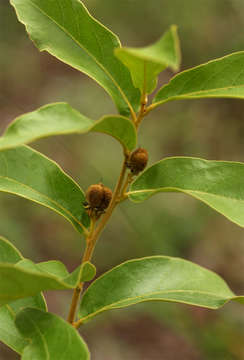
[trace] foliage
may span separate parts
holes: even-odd
[[[243,98],[244,91],[243,60],[244,52],[238,52],[179,73],[153,95],[152,103],[148,103],[148,97],[156,88],[159,74],[167,68],[178,71],[181,59],[177,28],[173,25],[155,44],[142,48],[121,47],[118,37],[93,18],[80,0],[10,0],[19,19],[25,26],[31,38],[40,51],[47,51],[65,63],[91,77],[106,90],[116,104],[120,115],[109,115],[94,121],[83,115],[66,103],[49,104],[22,116],[13,121],[0,139],[0,188],[2,192],[18,195],[49,208],[66,218],[85,239],[86,247],[81,265],[70,274],[60,261],[50,261],[36,264],[22,256],[7,239],[0,238],[0,340],[20,354],[23,359],[90,359],[86,344],[77,332],[78,327],[105,310],[127,307],[140,302],[151,301],[175,302],[216,309],[232,300],[244,304],[244,297],[235,295],[220,276],[191,262],[179,258],[156,256],[127,261],[109,271],[92,282],[83,293],[84,283],[92,280],[96,274],[96,269],[91,260],[96,243],[117,205],[126,200],[141,202],[159,192],[182,192],[201,201],[240,226],[244,227],[244,190],[243,181],[244,163],[216,161],[185,157],[172,157],[161,160],[138,175],[146,163],[145,158],[131,156],[137,147],[137,133],[143,118],[155,108],[171,100],[213,97]],[[81,134],[90,132],[98,132],[112,136],[121,144],[124,157],[121,171],[110,202],[104,206],[100,197],[98,204],[88,204],[84,191],[55,162],[26,145],[40,138],[74,133]],[[67,322],[48,312],[42,292],[48,290],[59,290],[74,289]]]

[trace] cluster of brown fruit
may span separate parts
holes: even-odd
[[[112,191],[101,183],[100,184],[96,184],[92,185],[87,189],[86,196],[86,201],[84,204],[85,207],[89,216],[89,217],[98,219],[105,211],[109,205],[110,202],[112,198]]]
[[[103,214],[108,207],[112,198],[112,191],[101,183],[95,184],[90,186],[87,190],[86,195],[86,201],[84,202],[84,206],[89,216],[89,217],[97,219]],[[126,165],[130,170],[132,175],[137,175],[144,170],[147,164],[148,160],[148,154],[146,150],[142,148],[138,148],[133,152],[129,155]]]

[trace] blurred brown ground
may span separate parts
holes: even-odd
[[[202,204],[180,194],[165,194],[154,197],[141,205],[126,203],[117,210],[97,247],[94,261],[100,273],[127,259],[158,254],[184,257],[219,273],[236,293],[244,294],[243,268],[244,264],[244,231]],[[82,334],[90,347],[93,360],[208,360],[244,360],[243,338],[244,334],[244,307],[237,304],[229,304],[218,312],[176,304],[158,303],[148,303],[102,315],[82,329]],[[182,70],[235,51],[244,50],[244,0],[154,0],[149,2],[138,0],[86,0],[85,3],[94,16],[119,35],[123,44],[131,46],[144,46],[154,41],[173,23],[179,26],[183,57]],[[14,11],[7,0],[0,0],[0,132],[17,116],[47,103],[59,101],[66,101],[86,115],[96,120],[102,115],[116,111],[108,95],[90,79],[45,53],[39,53],[29,39],[22,25],[18,23]],[[151,163],[167,156],[182,155],[225,160],[243,161],[244,147],[244,102],[240,100],[216,99],[174,102],[167,104],[150,115],[142,126],[139,143],[148,149]],[[79,264],[84,242],[66,221],[47,209],[10,195],[0,194],[0,234],[12,241],[24,255],[35,261],[59,259],[71,270]],[[79,136],[56,137],[40,141],[32,146],[55,160],[85,189],[92,183],[102,180],[107,186],[113,186],[120,167],[121,155],[120,149],[114,140],[99,133]],[[47,293],[49,309],[66,317],[70,294],[66,292]],[[0,360],[12,360],[20,358],[1,344],[0,349]],[[165,82],[173,75],[167,71],[160,77],[160,84]]]

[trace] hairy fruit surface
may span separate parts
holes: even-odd
[[[148,159],[148,153],[146,149],[142,148],[139,148],[132,152],[127,163],[127,167],[130,169],[132,174],[136,175],[143,171],[147,165]]]

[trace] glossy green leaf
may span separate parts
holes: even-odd
[[[4,343],[15,351],[21,353],[23,349],[28,343],[23,337],[20,333],[16,327],[15,322],[15,318],[17,313],[21,310],[26,307],[32,307],[37,308],[41,310],[46,310],[46,304],[44,299],[42,295],[38,294],[37,296],[31,297],[26,298],[15,301],[0,307],[0,341]],[[8,263],[15,264],[23,259],[22,256],[16,248],[8,241],[0,236],[0,263]]]
[[[154,100],[154,107],[168,101],[180,99],[209,98],[244,98],[244,52],[237,52],[221,58],[217,59],[182,72],[174,77],[169,83],[160,89]]]
[[[137,135],[134,124],[128,119],[124,117],[120,116],[105,116],[100,121],[96,121],[89,131],[106,133],[112,136],[119,141],[124,148],[131,150],[136,146],[137,142]]]
[[[206,204],[226,217],[233,222],[244,227],[244,164],[236,162],[216,161],[210,161],[197,158],[179,157],[172,157],[160,161],[149,168],[137,178],[131,186],[129,194],[130,199],[137,202],[142,202],[154,194],[160,192],[181,192],[190,195]]]
[[[40,270],[52,275],[56,276],[60,278],[65,278],[70,275],[64,264],[62,262],[54,260],[49,261],[43,262],[34,265]]]
[[[30,309],[25,309],[18,314],[16,318],[16,325],[24,337],[31,340],[30,344],[24,349],[21,360],[90,360],[90,355],[87,346],[77,331],[69,324],[64,320],[55,315],[38,310],[29,308]]]
[[[68,272],[64,264],[59,261],[53,260],[45,262],[38,263],[34,263],[28,259],[23,259],[17,263],[16,267],[39,274],[42,273],[48,275],[54,276],[57,280],[61,280],[68,288],[74,288],[80,281],[80,275],[82,270],[82,266],[79,266],[71,273]],[[85,274],[90,275],[90,277],[92,272],[95,277],[94,271],[96,271],[94,265],[91,264],[92,270],[89,266],[89,270],[86,268]],[[87,262],[83,265],[86,267]]]
[[[46,306],[43,298],[40,294],[33,297],[23,298],[0,307],[0,341],[4,343],[18,353],[21,354],[23,350],[29,343],[27,339],[25,339],[19,331],[15,324],[15,319],[18,312],[27,307],[36,308],[40,310],[46,310]]]
[[[39,304],[40,309],[45,309],[45,303],[42,298],[40,298],[40,292],[45,290],[74,289],[79,280],[80,271],[80,267],[70,274],[62,263],[58,261],[51,261],[35,264],[31,261],[22,257],[22,256],[14,246],[4,238],[0,237],[0,306],[7,304],[11,302],[11,308],[14,300],[16,300],[38,295],[38,297],[27,300],[22,300],[18,304],[17,309],[23,307],[24,301],[27,301],[27,305]]]
[[[71,282],[70,280],[66,281],[66,277],[63,278],[41,269],[31,261],[26,259],[21,261],[14,265],[10,264],[0,263],[0,306],[8,303],[14,300],[36,295],[43,291],[48,290],[56,290],[73,289],[77,285],[79,272],[76,272],[76,278],[73,277]]]
[[[9,125],[2,137],[0,137],[0,150],[7,149],[32,142],[38,139],[55,135],[61,135],[78,133],[97,132],[105,133],[112,136],[120,142],[122,146],[131,151],[136,145],[137,140],[135,127],[131,121],[125,117],[119,116],[106,116],[95,122],[79,113],[66,103],[54,103],[42,107],[32,112],[23,115],[19,117]]]
[[[93,264],[88,261],[84,263],[83,263],[80,270],[80,282],[86,282],[90,281],[95,277],[96,273],[96,268]]]
[[[15,7],[19,20],[25,25],[27,31],[37,47],[42,51],[45,50],[62,61],[83,72],[99,83],[111,96],[116,104],[121,114],[128,115],[133,108],[136,111],[139,105],[139,91],[133,86],[128,69],[114,56],[114,49],[120,46],[119,38],[92,17],[80,0],[75,0],[10,0],[11,4]]]
[[[178,35],[176,26],[172,26],[155,44],[142,48],[134,48],[124,47],[115,49],[116,56],[129,68],[132,78],[135,87],[140,89],[140,91],[149,94],[154,90],[157,84],[157,80],[158,74],[164,70],[169,66],[174,71],[178,71],[180,63],[180,51]]]
[[[56,163],[34,150],[26,146],[22,146],[15,149],[5,150],[0,152],[0,191],[14,194],[28,199],[45,206],[53,210],[63,216],[81,233],[88,224],[88,217],[85,211],[83,204],[85,197],[82,191],[76,183],[66,174],[62,170]]]
[[[80,281],[80,274],[81,266],[78,266],[74,271],[67,276],[62,279],[66,284],[72,286],[70,287],[74,287],[77,286]]]
[[[103,311],[130,306],[140,302],[157,300],[182,303],[214,309],[221,307],[230,300],[240,300],[244,297],[236,297],[234,293],[230,290],[225,281],[216,274],[193,263],[182,259],[163,256],[155,256],[134,260],[130,260],[112,269],[94,281],[87,289],[82,298],[80,310],[80,316],[85,321]]]

